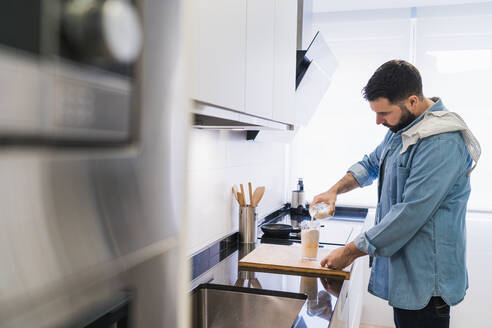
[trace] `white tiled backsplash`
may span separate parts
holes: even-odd
[[[188,251],[190,255],[223,237],[238,229],[238,205],[231,191],[232,185],[242,183],[245,189],[245,193],[248,194],[247,183],[252,182],[254,188],[258,186],[265,186],[266,190],[264,196],[257,209],[259,219],[282,206],[286,202],[285,181],[287,166],[288,145],[281,143],[263,143],[251,141],[246,141],[246,133],[241,131],[209,130],[192,129],[190,136],[188,180],[188,214],[189,220]],[[248,203],[250,196],[246,196]]]

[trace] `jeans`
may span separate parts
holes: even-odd
[[[407,310],[398,308],[394,308],[394,321],[397,328],[449,328],[450,316],[450,307],[445,303],[441,297],[432,297],[425,308],[418,310]]]

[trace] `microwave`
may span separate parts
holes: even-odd
[[[135,104],[136,78],[136,65],[142,45],[142,30],[138,9],[132,1],[120,0],[1,0],[0,5],[0,143],[31,144],[110,145],[131,143],[134,138],[135,120],[138,115]]]

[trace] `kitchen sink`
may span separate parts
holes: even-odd
[[[192,291],[192,328],[222,327],[291,327],[296,319],[299,312],[304,304],[306,299],[306,295],[302,294],[255,289],[212,284],[202,284]]]

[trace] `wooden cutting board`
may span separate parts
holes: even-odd
[[[347,280],[350,279],[350,275],[351,265],[342,270],[337,270],[329,269],[320,265],[320,260],[327,255],[333,250],[340,246],[327,246],[318,250],[318,260],[314,261],[306,260],[302,260],[301,255],[301,247],[296,245],[287,246],[271,244],[262,244],[239,261],[239,269],[252,270],[259,269],[258,271],[274,272],[281,273],[317,276],[320,277],[342,277]]]

